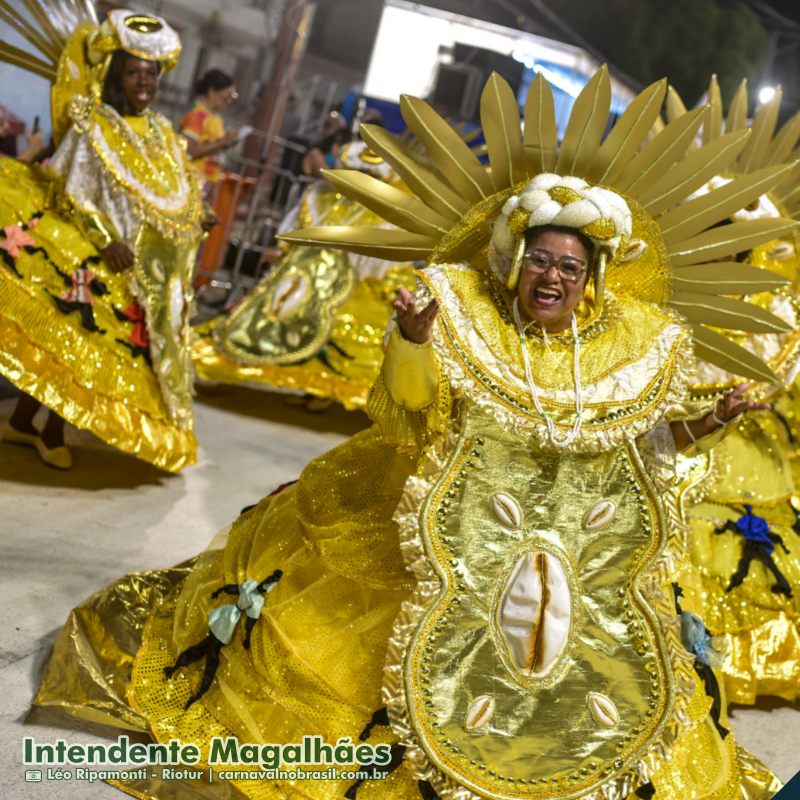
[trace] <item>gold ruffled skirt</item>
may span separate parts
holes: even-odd
[[[413,463],[383,441],[373,427],[312,462],[296,484],[266,499],[236,520],[226,538],[193,561],[170,570],[129,576],[110,586],[73,611],[58,640],[35,702],[44,706],[57,706],[86,719],[149,732],[157,740],[179,739],[197,744],[204,755],[213,736],[237,736],[240,742],[300,742],[303,735],[320,734],[330,743],[347,736],[355,741],[375,710],[381,707],[384,660],[394,620],[414,587],[400,550],[398,532],[392,518]],[[710,701],[699,687],[688,711],[695,724],[653,778],[658,800],[685,800],[689,798],[767,800],[781,785],[764,766],[736,748],[732,734],[722,742],[708,716]],[[184,704],[198,685],[203,665],[195,664],[166,679],[163,672],[185,648],[206,637],[211,594],[222,585],[270,575],[277,568],[285,575],[270,594],[253,633],[251,649],[244,649],[240,631],[224,648],[212,688],[186,711]],[[231,797],[332,800],[342,797],[351,780],[324,781],[239,781],[232,784],[186,786],[180,792],[165,783],[116,784],[128,793],[145,798]],[[404,763],[384,780],[364,782],[357,795],[363,799],[410,800],[420,797],[416,779]],[[375,727],[371,743],[397,741],[389,728]]]
[[[373,275],[359,278],[345,254],[335,251],[295,246],[290,248],[257,287],[229,314],[198,326],[193,351],[193,358],[198,378],[205,381],[308,394],[338,402],[348,409],[363,408],[382,363],[382,339],[392,312],[391,302],[399,286],[413,289],[415,282],[413,268],[401,265],[378,271]]]
[[[139,312],[125,275],[111,273],[97,257],[97,251],[69,218],[51,209],[51,184],[39,178],[32,167],[10,159],[0,159],[0,371],[8,380],[77,427],[90,431],[106,442],[166,470],[176,472],[196,459],[196,441],[190,425],[175,422],[164,400],[157,377],[141,352],[134,349],[141,342]]]

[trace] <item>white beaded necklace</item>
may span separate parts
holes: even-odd
[[[571,322],[574,346],[574,378],[576,417],[572,427],[562,439],[557,436],[554,423],[550,415],[544,411],[539,398],[538,390],[533,378],[525,331],[533,322],[523,325],[520,315],[517,296],[513,302],[513,313],[516,326],[519,334],[527,382],[535,408],[545,422],[548,432],[548,437],[553,445],[560,448],[566,447],[573,442],[579,433],[582,425],[583,403],[580,374],[580,342],[576,317],[573,311]]]

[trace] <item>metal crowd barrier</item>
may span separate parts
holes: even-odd
[[[264,271],[265,265],[264,254],[275,246],[275,235],[282,219],[299,201],[303,191],[312,179],[281,166],[285,153],[294,152],[299,160],[307,150],[305,146],[276,135],[270,140],[264,132],[254,131],[251,135],[259,140],[258,152],[264,155],[274,153],[269,165],[262,159],[248,158],[241,154],[230,154],[225,161],[224,179],[234,183],[233,195],[226,212],[220,219],[220,226],[224,233],[224,242],[212,263],[200,256],[197,272],[201,284],[197,292],[198,301],[202,303],[211,288],[219,291],[214,294],[224,293],[224,305],[228,305],[257,283]]]

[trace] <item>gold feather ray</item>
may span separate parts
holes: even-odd
[[[641,92],[629,105],[608,135],[593,159],[592,167],[587,176],[588,181],[604,184],[611,184],[619,175],[639,148],[659,116],[668,83],[663,79],[652,84]]]
[[[668,252],[673,268],[700,264],[749,250],[753,247],[779,237],[797,228],[797,222],[783,218],[776,219],[760,219],[737,222],[710,230],[674,246]]]
[[[666,115],[668,122],[674,122],[687,114],[687,109],[680,96],[673,86],[669,86],[666,101]],[[687,146],[687,152],[692,152],[698,147],[697,143],[693,139]]]
[[[62,51],[66,41],[66,36],[61,34],[55,26],[51,17],[51,9],[49,5],[45,5],[38,0],[24,0],[25,5],[29,10],[39,24],[41,32],[50,43],[58,54]]]
[[[782,163],[788,160],[800,137],[800,111],[798,111],[785,123],[775,137],[771,145],[768,160],[768,164],[777,164]]]
[[[772,99],[763,105],[757,112],[751,125],[752,135],[741,155],[738,163],[742,172],[749,172],[762,166],[766,165],[770,146],[775,129],[782,97],[782,90],[778,86]]]
[[[748,99],[748,91],[747,80],[743,79],[733,97],[727,116],[725,130],[728,132],[741,129],[745,127],[747,119]]]
[[[720,173],[738,156],[745,144],[749,135],[749,131],[738,131],[724,135],[690,154],[674,168],[642,190],[639,200],[651,216],[655,216],[686,197],[699,188],[714,176]]]
[[[692,142],[706,115],[708,109],[704,107],[692,111],[670,123],[632,159],[616,182],[617,188],[637,199],[641,192],[652,183],[658,180],[680,159],[684,157],[690,142]]]
[[[16,13],[14,9],[4,0],[0,0],[0,18],[27,40],[48,59],[53,67],[57,64],[60,56],[60,50],[50,42],[23,17]]]
[[[420,199],[440,214],[455,222],[466,211],[470,204],[464,197],[460,196],[431,171],[417,162],[403,147],[397,138],[381,127],[368,124],[360,126],[360,135],[370,148],[383,157],[395,170],[401,178]]]
[[[609,117],[611,98],[611,87],[607,68],[604,64],[584,87],[576,99],[569,117],[565,134],[558,155],[555,171],[560,175],[584,175],[588,166],[600,145]]]
[[[779,177],[785,175],[794,167],[790,165],[771,166],[743,176],[736,177],[722,187],[690,200],[665,213],[659,220],[665,243],[669,246],[705,230],[747,206],[776,184]]]
[[[795,162],[795,167],[791,174],[781,184],[776,187],[775,192],[780,198],[782,202],[787,209],[788,213],[796,218],[800,219],[800,162]]]
[[[764,269],[733,261],[726,261],[686,267],[679,267],[673,271],[673,287],[677,297],[684,292],[715,295],[748,295],[766,291],[774,291],[791,282],[781,275]]]
[[[49,81],[54,81],[56,76],[56,69],[50,64],[23,50],[5,42],[0,42],[0,60],[21,68],[38,75]]]
[[[451,221],[435,212],[415,197],[367,174],[354,170],[323,170],[324,177],[338,190],[347,196],[354,199],[387,221],[405,230],[416,233],[433,237],[432,245],[451,228]]]
[[[720,334],[700,325],[691,325],[692,337],[694,341],[696,355],[703,359],[736,375],[760,381],[772,382],[777,380],[777,376],[762,360],[741,346],[736,344]]]
[[[791,329],[790,325],[772,313],[753,304],[740,300],[697,293],[682,292],[673,299],[671,304],[692,323],[739,331],[761,333],[782,333]]]
[[[401,99],[401,112],[407,125],[424,143],[427,151],[437,169],[441,172],[454,188],[472,203],[479,202],[494,192],[494,186],[485,168],[463,141],[443,118],[437,114],[429,104],[422,100],[405,95]]]
[[[525,123],[523,139],[527,171],[529,175],[552,172],[556,162],[557,133],[554,104],[552,89],[540,72],[531,84],[526,100],[524,113]]]
[[[482,126],[487,145],[495,189],[499,190],[509,185],[514,185],[525,178],[524,165],[524,155],[519,110],[513,90],[505,80],[493,71],[481,94],[480,109]]]
[[[293,244],[315,246],[328,246],[342,249],[368,256],[394,261],[412,261],[426,258],[431,251],[431,241],[429,237],[413,234],[400,230],[346,226],[328,226],[324,227],[311,227],[280,235],[279,239]]]
[[[712,75],[708,91],[709,114],[703,129],[703,144],[707,144],[720,136],[722,131],[722,125],[723,105],[719,87],[716,75]]]
[[[668,122],[672,122],[686,115],[687,111],[685,104],[675,88],[669,85],[666,101],[666,114]]]

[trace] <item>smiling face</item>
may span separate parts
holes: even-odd
[[[526,320],[539,322],[548,331],[554,333],[569,328],[573,311],[583,298],[589,267],[590,255],[579,234],[550,228],[544,228],[530,232],[518,287],[519,307]]]
[[[131,56],[126,59],[121,75],[121,86],[128,112],[136,115],[141,114],[151,103],[156,94],[159,72],[157,64],[153,62]]]

